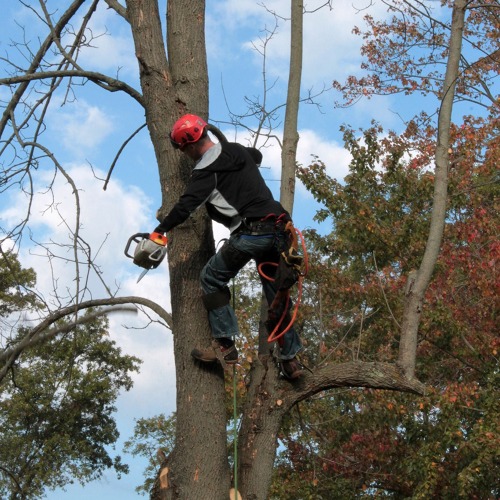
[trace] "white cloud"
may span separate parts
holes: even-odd
[[[170,414],[175,408],[175,365],[173,351],[173,342],[171,332],[158,324],[150,324],[144,329],[145,322],[144,318],[118,314],[111,316],[110,327],[111,338],[116,341],[125,353],[139,357],[143,362],[140,368],[140,374],[133,374],[134,386],[130,393],[121,395],[121,405],[128,409],[127,413],[136,418],[160,413]],[[158,397],[161,393],[162,397]]]
[[[78,61],[82,67],[102,72],[112,77],[125,78],[132,78],[138,82],[137,73],[138,65],[135,53],[133,41],[130,35],[130,26],[112,9],[101,1],[91,19],[88,36],[91,32],[95,38],[90,41],[89,46],[82,48]]]
[[[82,155],[102,145],[106,139],[113,131],[115,125],[113,123],[114,117],[109,115],[109,112],[102,111],[98,106],[87,103],[84,99],[72,103],[68,103],[62,108],[55,109],[49,113],[48,120],[48,124],[59,144],[63,146],[74,155]]]
[[[96,180],[87,165],[67,166],[67,171],[79,189],[81,216],[81,236],[92,248],[94,252],[100,247],[98,254],[93,254],[105,280],[109,283],[113,292],[119,284],[119,296],[137,295],[155,300],[168,311],[170,307],[170,293],[168,267],[166,261],[158,268],[152,271],[137,285],[137,279],[142,269],[136,266],[124,254],[125,245],[130,235],[137,232],[148,232],[156,222],[150,201],[144,192],[133,186],[125,186],[115,179],[106,191],[102,191],[102,183]],[[171,332],[157,323],[150,324],[143,314],[118,313],[110,315],[110,336],[126,354],[136,355],[143,360],[139,374],[133,374],[134,386],[130,393],[121,394],[119,402],[120,410],[132,418],[161,412],[170,413],[175,408],[175,370]],[[47,172],[37,179],[37,194],[34,199],[30,227],[36,239],[43,242],[56,241],[59,245],[71,241],[66,223],[72,226],[75,220],[75,204],[71,186],[60,176],[54,184],[54,198],[58,200],[57,210],[48,208],[53,196],[44,187],[51,178]],[[37,286],[50,301],[53,296],[53,276],[58,280],[58,292],[61,296],[75,294],[74,264],[64,262],[60,259],[53,259],[50,265],[40,251],[32,247],[22,250],[20,258],[23,267],[33,267],[37,274]],[[19,192],[12,198],[9,208],[0,212],[2,223],[13,224],[23,216],[23,205],[27,202]],[[98,279],[92,273],[88,280],[92,293],[92,298],[105,298],[106,293]],[[51,249],[62,257],[72,258],[72,254],[58,245]],[[81,268],[81,279],[85,279],[86,268]],[[152,318],[156,319],[155,313],[150,313]]]
[[[306,166],[315,160],[316,157],[325,164],[327,173],[332,177],[340,181],[347,175],[351,156],[349,152],[341,145],[334,141],[325,139],[317,131],[309,130],[301,130],[298,148],[298,161],[301,165]]]
[[[305,5],[308,12],[304,15],[303,32],[303,71],[302,80],[304,88],[317,87],[325,83],[329,85],[334,78],[342,80],[345,76],[359,71],[361,57],[359,50],[362,42],[361,38],[352,33],[353,26],[363,24],[362,17],[369,2],[360,0],[354,6],[351,0],[340,0],[334,3],[332,9],[325,7],[315,10],[325,3],[321,0],[313,1]],[[278,0],[265,2],[266,9],[261,4],[251,1],[228,0],[217,4],[209,13],[210,25],[215,29],[207,31],[210,47],[215,49],[220,53],[238,52],[241,59],[241,48],[245,47],[250,59],[259,71],[263,60],[253,47],[262,45],[261,39],[265,37],[265,30],[273,30],[275,19],[270,12],[276,12],[278,16],[278,28],[271,41],[266,47],[267,69],[270,80],[277,77],[286,82],[288,78],[290,43],[290,13],[289,4]],[[242,37],[240,43],[223,43],[226,36],[231,36],[231,32],[237,28],[240,34],[248,32],[247,42]],[[383,5],[372,4],[369,12],[375,15],[382,14]],[[216,29],[217,22],[225,28]],[[216,42],[211,44],[212,36]]]

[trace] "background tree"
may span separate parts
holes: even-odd
[[[424,498],[435,496],[494,498],[498,493],[498,442],[493,436],[498,432],[499,406],[494,395],[498,388],[497,337],[494,324],[498,301],[491,293],[498,288],[498,277],[493,270],[499,258],[496,246],[498,221],[496,166],[491,161],[498,153],[498,142],[490,122],[467,119],[463,127],[453,127],[452,138],[454,157],[463,158],[453,166],[444,243],[432,283],[426,295],[419,340],[419,374],[430,390],[424,397],[414,398],[377,391],[344,391],[300,404],[300,411],[292,414],[282,438],[285,445],[273,490],[280,496],[285,488],[296,489],[298,497],[309,494],[371,497],[374,491],[399,498],[409,497]],[[397,355],[397,333],[407,270],[412,268],[422,253],[423,238],[428,228],[433,175],[422,162],[405,160],[403,137],[391,136],[381,138],[384,132],[374,127],[359,138],[348,128],[344,136],[354,159],[344,185],[327,176],[321,162],[301,170],[299,175],[326,208],[317,215],[332,224],[330,235],[311,234],[314,277],[316,302],[321,301],[322,324],[316,320],[311,326],[320,346],[315,362],[320,364],[330,359],[378,356],[389,360]]]
[[[140,418],[136,420],[133,437],[125,442],[124,448],[124,452],[137,456],[145,457],[148,461],[148,465],[144,471],[145,481],[136,488],[137,493],[147,494],[152,490],[157,473],[158,466],[164,461],[166,456],[174,446],[175,442],[175,415],[168,417],[162,414],[151,418]]]
[[[0,494],[6,498],[40,498],[46,491],[78,481],[84,483],[100,477],[105,469],[112,468],[119,474],[129,471],[118,456],[111,457],[110,450],[119,436],[113,416],[114,403],[120,391],[130,389],[132,382],[130,373],[138,370],[139,360],[132,356],[123,355],[115,343],[106,337],[108,325],[104,316],[95,317],[69,333],[45,342],[25,353],[22,361],[10,369],[8,375],[1,383],[0,420],[2,431],[0,438]],[[33,269],[22,269],[15,255],[4,255],[5,259],[0,264],[0,301],[3,339],[8,331],[8,316],[19,310],[26,314],[35,306],[33,294],[20,292],[24,288],[36,285]],[[23,337],[23,326],[18,323],[18,337]]]
[[[13,314],[29,309],[36,308],[37,304],[36,296],[26,291],[33,287],[36,281],[36,274],[33,269],[23,269],[15,254],[11,251],[3,251],[0,263],[0,316],[2,319],[2,326],[6,327],[8,323],[3,323],[3,319]]]

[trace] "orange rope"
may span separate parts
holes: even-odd
[[[302,280],[303,279],[299,278],[298,283],[298,294],[297,298],[295,302],[293,313],[290,321],[286,327],[281,332],[277,333],[278,330],[283,320],[286,315],[289,302],[289,293],[287,296],[287,300],[284,311],[280,320],[271,334],[268,335],[268,342],[270,343],[278,340],[286,334],[290,329],[294,323],[296,319],[298,312],[299,307],[302,293]]]
[[[298,247],[296,239],[297,234],[301,242],[303,254],[303,261],[304,271],[300,273],[297,282],[298,290],[298,294],[291,319],[287,326],[281,332],[277,333],[288,311],[288,307],[290,300],[290,296],[287,292],[285,307],[281,316],[273,331],[268,336],[268,342],[270,343],[278,340],[284,336],[289,331],[296,319],[302,295],[303,287],[302,285],[303,279],[308,273],[308,262],[307,253],[305,245],[305,241],[301,232],[291,225],[296,234],[292,236],[294,239],[293,245],[296,251]],[[274,279],[264,273],[262,269],[263,265],[271,265],[278,268],[278,263],[268,262],[264,262],[258,265],[258,271],[261,276],[271,282],[275,281]]]

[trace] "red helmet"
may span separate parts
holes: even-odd
[[[204,134],[207,124],[203,119],[196,115],[192,114],[186,114],[177,120],[174,125],[170,134],[170,139],[173,146],[177,148],[181,148],[187,144],[197,142]]]

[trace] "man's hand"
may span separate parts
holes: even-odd
[[[157,209],[156,214],[156,219],[160,222],[162,221],[161,212],[160,214],[161,210],[161,207]]]

